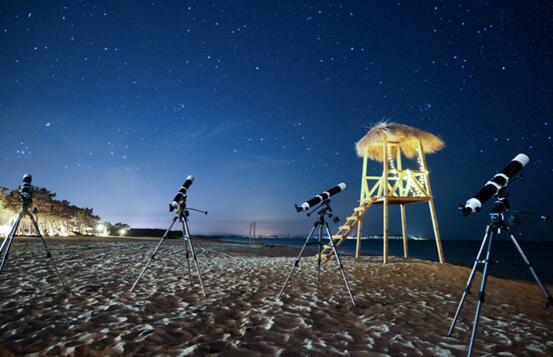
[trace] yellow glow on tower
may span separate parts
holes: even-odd
[[[382,122],[376,125],[360,140],[356,143],[357,155],[363,158],[363,164],[359,205],[354,210],[353,214],[347,218],[345,224],[339,227],[337,234],[333,236],[338,247],[344,243],[357,225],[357,242],[356,257],[360,257],[363,228],[363,219],[369,208],[373,205],[383,205],[383,260],[385,264],[388,258],[389,220],[388,212],[390,205],[399,205],[401,214],[404,256],[408,258],[408,241],[405,204],[427,202],[429,207],[439,259],[441,263],[445,263],[436,213],[425,155],[441,150],[445,144],[440,138],[428,132],[402,124]],[[378,162],[382,167],[382,174],[377,176],[368,174],[369,159]],[[418,167],[414,168],[404,168],[404,158],[415,160]],[[326,260],[331,257],[331,250],[327,247],[324,251]]]

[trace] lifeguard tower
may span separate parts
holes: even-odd
[[[347,218],[345,224],[339,227],[337,234],[333,236],[336,246],[340,247],[348,238],[357,225],[356,259],[360,257],[363,228],[363,219],[369,208],[375,205],[383,205],[383,262],[387,264],[388,256],[389,224],[389,205],[400,205],[404,257],[408,258],[408,239],[406,219],[406,205],[412,203],[428,203],[438,255],[440,263],[445,263],[434,202],[425,155],[437,152],[443,148],[445,144],[440,138],[431,133],[402,124],[382,122],[372,127],[363,138],[356,143],[356,149],[358,156],[363,158],[363,165],[359,206],[355,208],[352,215]],[[378,176],[368,175],[369,159],[382,163],[382,174]],[[404,167],[402,158],[407,158],[417,162],[417,167],[410,169]],[[325,262],[332,257],[332,250],[327,246],[323,251]]]

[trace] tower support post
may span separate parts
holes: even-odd
[[[384,198],[383,207],[383,263],[386,264],[388,260],[388,249],[389,229],[389,221],[388,217],[389,211],[388,202],[388,198]]]
[[[444,265],[445,261],[439,227],[434,200],[430,183],[427,165],[426,158],[422,148],[422,144],[419,139],[418,147],[418,151],[421,165],[421,169],[424,173],[424,178],[427,195],[431,198],[428,202],[431,217],[433,228],[434,235],[440,263]]]
[[[382,193],[384,198],[383,205],[383,264],[387,263],[388,257],[388,250],[389,228],[389,223],[388,216],[389,212],[388,187],[388,178],[389,174],[388,165],[388,149],[389,151],[388,143],[386,139],[384,139],[383,146],[383,168],[382,185],[383,189]]]
[[[358,223],[357,230],[357,235],[356,248],[355,257],[356,259],[360,258],[361,252],[361,241],[363,230],[363,219],[361,218]]]
[[[403,247],[404,249],[404,258],[408,258],[408,237],[407,230],[406,215],[406,211],[405,204],[401,204],[400,207],[401,214],[402,228]]]

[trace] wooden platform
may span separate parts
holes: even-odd
[[[388,199],[388,204],[393,205],[400,205],[404,204],[415,203],[428,202],[432,200],[432,197],[404,197],[386,196],[383,196],[379,197],[375,197],[374,200],[373,204],[376,205],[383,204],[386,198]]]

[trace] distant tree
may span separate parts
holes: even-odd
[[[0,187],[0,226],[4,226],[9,225],[9,221],[12,214],[8,207],[7,196],[9,192],[9,189],[4,187]]]
[[[109,227],[110,236],[111,235],[121,235],[121,232],[122,230],[127,231],[131,228],[130,227],[128,224],[121,223],[120,222],[113,224]]]
[[[33,187],[33,205],[37,210],[37,220],[42,233],[45,235],[89,235],[94,234],[94,228],[100,220],[99,216],[94,214],[93,209],[89,208],[82,208],[72,205],[68,200],[56,200],[56,193],[52,192],[45,188]],[[0,224],[5,225],[12,223],[14,217],[20,209],[21,205],[19,188],[10,191],[6,188],[0,187]],[[29,234],[33,231],[29,221],[25,220],[21,222],[18,234]]]

